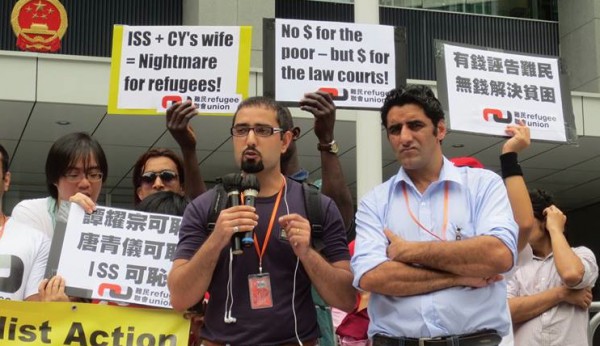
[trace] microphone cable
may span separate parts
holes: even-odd
[[[292,300],[292,309],[294,321],[294,333],[299,345],[302,346],[303,344],[299,336],[298,329],[298,321],[295,306],[296,284],[297,274],[299,266],[299,257],[296,256],[296,263],[294,271],[293,283]],[[290,211],[287,199],[287,195],[288,187],[284,177],[284,182],[285,186],[284,191],[284,202],[286,207],[286,211],[289,216]]]
[[[227,288],[226,286],[227,293],[225,305],[225,309],[224,322],[228,324],[236,323],[236,318],[232,316],[232,309],[234,301],[233,297],[232,278],[232,269],[233,255],[233,251],[230,247],[229,255],[228,274]]]

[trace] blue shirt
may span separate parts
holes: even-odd
[[[444,186],[448,181],[449,193],[448,223],[445,240],[454,242],[458,228],[463,239],[484,235],[496,236],[512,251],[513,259],[517,258],[516,253],[518,228],[514,220],[504,184],[499,176],[489,170],[455,166],[445,158],[438,182],[432,183],[422,195],[402,168],[397,174],[365,195],[361,201],[356,216],[356,238],[355,253],[351,262],[354,275],[354,286],[358,288],[362,275],[390,259],[385,255],[388,242],[383,231],[386,227],[408,241],[440,241],[420,228],[410,216],[402,190],[402,185],[406,184],[410,209],[423,226],[441,238],[444,209]],[[379,333],[391,336],[428,337],[467,333],[487,328],[497,330],[502,337],[508,333],[510,322],[507,301],[506,281],[502,280],[486,287],[477,289],[458,286],[421,295],[405,297],[394,297],[371,293],[368,308],[370,318],[369,337]]]

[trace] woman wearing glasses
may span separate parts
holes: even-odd
[[[12,217],[17,220],[41,231],[52,238],[59,209],[66,202],[74,202],[79,204],[88,212],[92,212],[108,173],[108,166],[105,154],[99,143],[87,133],[79,132],[65,135],[54,142],[48,153],[45,169],[47,188],[51,196],[43,198],[24,200],[15,206],[12,212]],[[59,276],[55,276],[50,279],[44,279],[39,285],[39,296],[41,301],[67,301],[68,297],[64,294],[65,280]]]
[[[99,142],[86,133],[78,132],[65,135],[54,142],[48,153],[45,169],[47,190],[51,196],[43,198],[24,200],[15,206],[12,212],[13,218],[40,230],[52,238],[56,222],[56,216],[62,202],[66,201],[75,202],[82,206],[87,212],[92,212],[101,190],[103,182],[107,179],[108,166],[105,154]]]

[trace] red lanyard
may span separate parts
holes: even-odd
[[[255,249],[259,257],[259,273],[262,274],[262,259],[266,251],[272,231],[275,219],[279,206],[283,190],[286,184],[285,176],[281,178],[283,178],[283,183],[277,195],[275,203],[273,208],[266,235],[264,241],[262,245],[262,249],[259,248],[257,236],[255,231],[253,236]]]
[[[406,187],[406,183],[404,181],[402,184],[403,193],[407,209],[411,217],[416,224],[422,229],[434,237],[442,241],[446,241],[446,230],[448,222],[448,212],[449,190],[449,184],[446,180],[444,187],[444,197],[443,218],[442,235],[443,239],[422,225],[414,214],[410,208]]]
[[[8,219],[4,214],[3,217],[3,223],[0,229],[0,239],[1,239],[4,233],[4,230]]]

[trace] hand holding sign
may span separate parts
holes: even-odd
[[[178,143],[181,148],[192,149],[196,149],[196,137],[194,132],[189,123],[192,118],[198,114],[197,108],[192,102],[191,100],[187,100],[182,103],[175,103],[167,109],[166,117],[167,127],[172,136]]]

